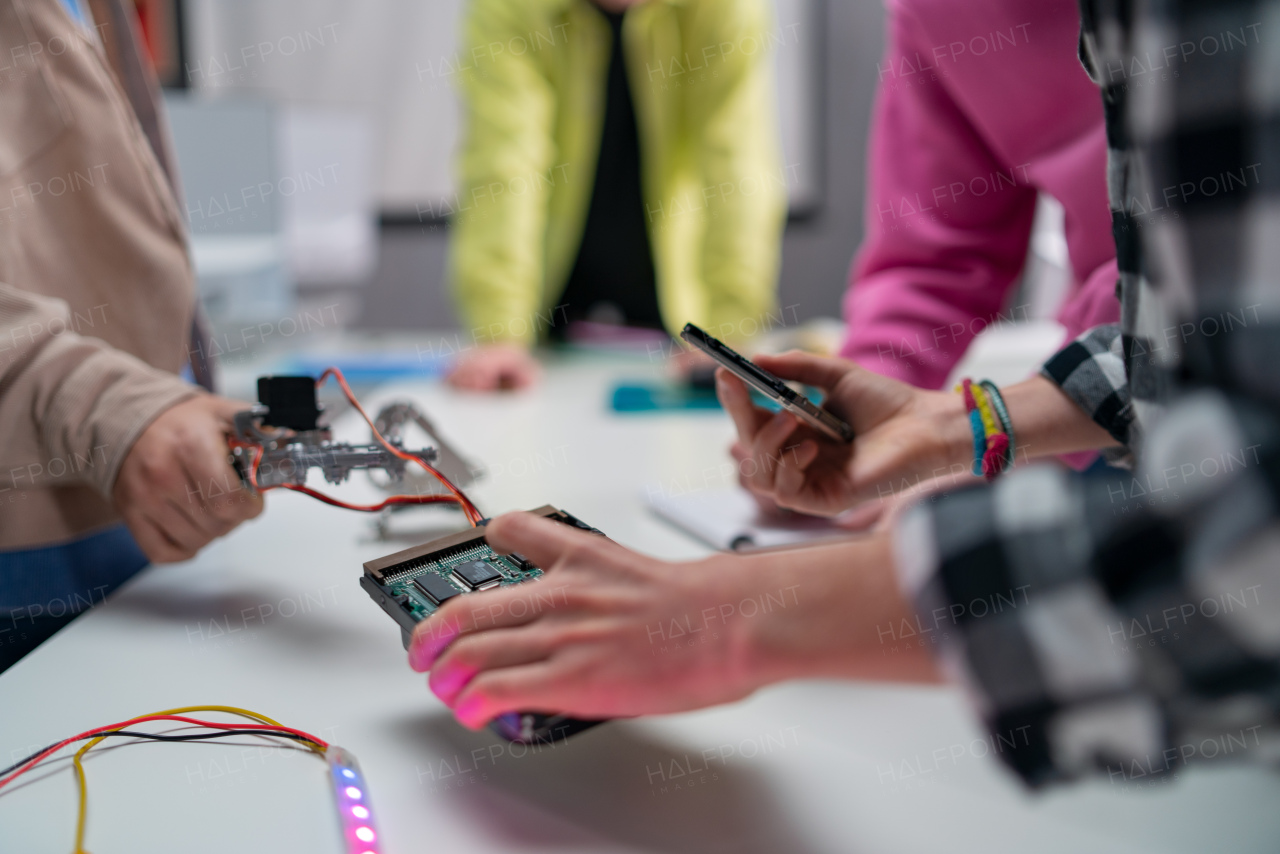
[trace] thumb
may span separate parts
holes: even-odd
[[[209,411],[217,417],[224,420],[229,424],[233,421],[234,415],[238,412],[250,409],[254,404],[214,395],[206,395],[204,399]]]

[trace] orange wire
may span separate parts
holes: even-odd
[[[373,421],[356,398],[338,367],[330,367],[323,372],[317,381],[317,387],[323,384],[329,376],[333,376],[339,385],[350,404],[358,411],[369,427],[376,440],[390,453],[404,460],[416,463],[438,480],[456,498],[473,526],[484,516],[469,499],[442,473],[419,457],[400,450],[387,441],[376,427]]]
[[[261,488],[257,481],[257,472],[265,451],[261,445],[249,445],[233,441],[232,445],[250,448],[254,454],[249,469],[249,480],[255,490],[262,492],[281,487],[306,494],[333,506],[363,512],[377,512],[389,506],[440,503],[458,503],[471,526],[476,527],[484,514],[442,473],[419,457],[398,449],[384,438],[355,396],[338,367],[330,367],[324,371],[315,384],[320,387],[330,375],[335,378],[347,399],[367,423],[375,439],[391,454],[403,460],[417,463],[440,482],[452,494],[448,496],[396,494],[375,505],[356,505],[333,498],[303,485],[285,483]]]
[[[377,512],[389,506],[442,503],[458,503],[454,497],[442,495],[411,495],[401,494],[392,496],[375,505],[358,505],[339,500],[303,485],[285,483],[278,486],[306,494],[323,502],[341,508],[364,512]]]

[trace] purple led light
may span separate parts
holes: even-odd
[[[372,805],[368,802],[370,795],[365,791],[364,776],[354,757],[337,746],[331,746],[326,752],[331,776],[334,804],[342,825],[342,833],[345,843],[343,850],[348,854],[380,854],[382,846],[374,824]]]

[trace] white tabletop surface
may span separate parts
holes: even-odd
[[[460,518],[438,508],[410,511],[397,524],[418,533],[393,543],[375,540],[369,518],[277,491],[263,516],[186,564],[151,568],[0,677],[0,766],[67,734],[166,707],[206,703],[244,706],[321,735],[353,751],[366,771],[386,852],[575,852],[833,852],[1063,851],[1124,852],[1276,851],[1280,845],[1280,776],[1256,767],[1195,768],[1167,784],[1101,780],[1033,795],[999,767],[958,691],[820,682],[781,685],[739,703],[698,713],[609,724],[537,753],[459,727],[406,663],[397,628],[356,584],[362,562],[460,525]],[[395,396],[419,403],[459,447],[491,468],[472,495],[487,513],[554,503],[584,518],[627,546],[670,560],[699,556],[704,548],[646,512],[642,492],[653,483],[676,489],[718,488],[731,425],[721,413],[614,416],[606,408],[611,381],[657,373],[657,367],[605,357],[551,367],[542,386],[532,393],[494,397],[456,395],[433,383],[397,383],[368,396],[371,408]],[[311,754],[252,746],[149,743],[102,749],[86,763],[91,795],[87,847],[96,854],[166,852],[340,852],[325,766]],[[65,760],[0,795],[0,853],[64,854],[72,848],[74,785]],[[360,500],[374,495],[359,477],[343,489]],[[357,424],[344,417],[338,435],[362,440]]]

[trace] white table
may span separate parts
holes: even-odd
[[[72,732],[162,708],[203,702],[245,706],[329,738],[355,752],[367,772],[386,852],[417,852],[833,852],[1065,851],[1078,852],[1276,851],[1280,844],[1280,777],[1255,767],[1194,768],[1169,785],[1092,783],[1033,796],[999,768],[957,691],[815,682],[779,686],[740,703],[694,714],[611,723],[536,754],[460,728],[407,665],[396,627],[357,586],[362,561],[409,545],[375,541],[369,518],[320,505],[301,495],[274,493],[264,515],[187,564],[152,568],[0,677],[0,765]],[[473,494],[486,513],[553,503],[584,518],[625,544],[666,559],[697,557],[703,549],[645,512],[641,491],[651,483],[714,485],[731,426],[721,413],[614,416],[605,407],[610,380],[657,373],[658,366],[600,358],[553,366],[540,390],[512,397],[457,396],[432,383],[402,384],[370,396],[371,407],[393,396],[417,400],[459,446],[494,469]],[[324,763],[306,753],[214,744],[129,744],[101,750],[87,764],[91,796],[87,847],[96,854],[164,852],[339,852]],[[71,849],[75,787],[63,761],[0,797],[0,853],[63,854]],[[419,528],[419,540],[461,520],[435,508],[407,514],[398,525]],[[338,431],[353,439],[363,435],[348,417]],[[360,499],[374,495],[358,479],[347,487]]]

